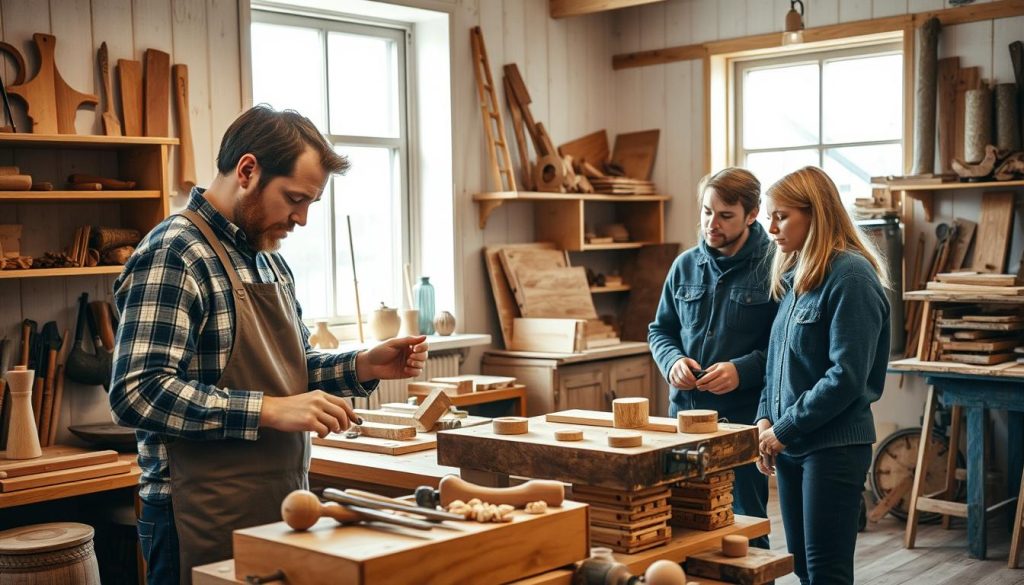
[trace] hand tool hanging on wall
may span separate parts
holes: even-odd
[[[86,313],[87,326],[93,341],[94,348],[102,370],[102,381],[100,382],[105,390],[109,391],[109,385],[112,367],[112,348],[107,348],[103,343],[100,333],[100,327],[91,310]]]
[[[79,299],[79,306],[74,343],[71,352],[68,357],[66,371],[68,377],[75,382],[88,385],[97,385],[106,383],[109,378],[109,365],[105,367],[102,358],[85,350],[83,338],[87,324],[87,317],[89,313],[88,304],[88,294],[83,292]]]

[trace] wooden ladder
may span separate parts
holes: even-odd
[[[475,76],[491,167],[492,179],[497,191],[517,191],[499,100],[497,98],[481,29],[477,26],[471,29],[471,42],[473,54]]]

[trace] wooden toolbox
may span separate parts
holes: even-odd
[[[562,507],[549,509],[545,514],[531,515],[517,509],[510,523],[445,522],[458,529],[413,530],[382,524],[339,525],[332,519],[322,519],[307,532],[293,531],[283,522],[235,531],[233,541],[236,577],[265,576],[281,570],[290,585],[300,585],[324,583],[410,585],[451,583],[491,585],[545,572],[585,559],[589,552],[588,506],[566,500]]]
[[[552,422],[545,418],[557,418],[560,413],[530,418],[528,433],[513,435],[495,435],[490,424],[438,432],[438,461],[441,465],[535,478],[560,480],[569,483],[628,491],[668,484],[701,475],[696,458],[699,449],[704,448],[704,472],[713,473],[755,461],[757,457],[757,429],[748,425],[721,423],[717,432],[702,434],[687,434],[650,428],[672,428],[660,423],[673,420],[651,417],[647,428],[637,430],[644,438],[640,447],[614,448],[608,446],[607,437],[622,430],[598,425],[609,413],[577,410],[573,413],[593,414],[594,426],[584,426],[579,415],[573,417],[574,423]],[[582,441],[557,441],[554,436],[554,431],[569,428],[582,429]]]

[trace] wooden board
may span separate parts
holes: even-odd
[[[234,531],[233,542],[236,574],[242,575],[266,575],[282,569],[293,583],[321,583],[422,585],[426,576],[439,576],[446,583],[491,585],[537,574],[582,560],[588,556],[589,540],[586,505],[566,500],[561,508],[550,508],[546,514],[532,515],[517,509],[508,523],[453,522],[460,530],[434,529],[426,532],[370,523],[340,527],[332,519],[322,519],[307,532],[295,532],[282,522]],[[487,550],[500,551],[500,561],[492,554],[479,554]]]
[[[610,428],[613,427],[613,413],[609,412],[574,409],[561,411],[544,415],[547,422]],[[648,420],[648,424],[641,428],[645,430],[672,433],[678,433],[678,425],[675,419],[667,417],[660,417],[650,416]]]
[[[155,136],[164,137],[169,136],[170,73],[170,54],[154,49],[147,49],[144,55],[145,69],[144,92],[144,136]]]
[[[496,247],[484,247],[483,252],[484,259],[500,325],[505,348],[511,348],[513,322],[515,318],[521,316],[512,290],[501,263],[500,252],[504,249],[544,249],[555,250],[555,244],[543,242],[538,243],[507,245]]]
[[[564,267],[548,269],[523,269],[516,272],[516,284],[513,289],[521,313],[523,317],[577,319],[593,319],[597,317],[584,267]]]
[[[606,130],[603,129],[558,146],[558,153],[563,156],[572,156],[575,163],[584,160],[604,173],[604,166],[610,159],[609,143]]]
[[[935,280],[941,283],[996,287],[1013,287],[1018,284],[1016,275],[1010,274],[984,273],[972,272],[954,272],[950,273],[940,273],[936,275]]]
[[[673,449],[692,448],[705,442],[709,451],[709,463],[706,471],[712,473],[754,461],[757,456],[757,433],[755,427],[726,423],[720,424],[717,433],[698,435],[637,430],[643,437],[643,444],[638,447],[612,449],[607,446],[607,434],[621,432],[615,428],[591,427],[586,430],[582,441],[560,442],[554,438],[554,430],[578,426],[546,421],[542,415],[530,419],[528,433],[517,435],[495,435],[488,425],[438,432],[438,463],[442,465],[543,479],[553,479],[575,484],[624,490],[633,490],[665,484],[698,475],[695,468],[683,467],[669,469],[667,463]]]
[[[392,440],[361,436],[354,439],[345,438],[344,433],[332,433],[322,439],[314,435],[312,439],[312,444],[316,445],[390,455],[399,455],[433,449],[437,446],[436,434],[430,433],[419,433],[411,440]]]
[[[471,392],[504,388],[515,386],[516,377],[500,376],[491,376],[475,374],[468,374],[458,376],[433,378],[432,381],[436,382],[459,385],[461,390],[461,384],[468,384]]]
[[[1024,323],[1018,322],[1000,323],[1002,322],[987,322],[969,321],[961,319],[938,319],[936,324],[939,328],[997,331],[1019,331],[1024,330]]]
[[[963,292],[977,294],[997,295],[1006,296],[1015,296],[1024,295],[1024,287],[1016,286],[988,286],[968,284],[958,284],[932,281],[927,283],[927,290],[931,290],[943,292]]]
[[[583,351],[586,347],[585,328],[585,320],[576,319],[532,318],[516,318],[513,322],[513,334],[509,349],[517,351],[526,351],[564,353],[575,353]]]
[[[114,461],[116,462],[72,468],[5,479],[0,479],[0,492],[9,492],[54,485],[83,480],[127,473],[131,470],[130,462]]]
[[[654,129],[617,135],[612,154],[612,161],[620,165],[627,177],[635,179],[650,180],[659,143],[660,130]]]
[[[124,122],[123,128],[125,136],[143,136],[143,106],[142,65],[140,61],[119,59],[117,67],[121,96],[122,113]]]
[[[118,453],[112,450],[94,451],[84,451],[77,449],[73,451],[66,450],[62,447],[52,447],[43,449],[43,456],[29,460],[7,460],[0,456],[0,478],[12,478],[35,474],[113,462],[118,461]]]
[[[989,273],[1001,273],[1005,270],[1014,212],[1014,194],[1011,190],[1006,192],[987,192],[982,195],[981,211],[973,261],[973,270]]]
[[[956,341],[941,343],[942,351],[957,351],[980,352],[992,353],[1002,350],[1012,349],[1020,342],[1016,339],[1006,339],[1008,340],[986,341]]]
[[[941,358],[945,361],[950,361],[970,364],[991,365],[1014,361],[1017,357],[1012,353],[984,354],[944,353],[943,353]]]
[[[719,551],[704,552],[689,556],[686,561],[685,571],[688,575],[707,577],[745,585],[760,585],[792,573],[794,569],[794,555],[751,547],[745,557],[727,557]]]

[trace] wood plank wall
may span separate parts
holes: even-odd
[[[30,80],[35,74],[38,58],[30,36],[39,31],[57,36],[56,64],[66,81],[76,90],[102,95],[95,52],[106,41],[113,75],[117,59],[141,60],[145,49],[156,48],[170,53],[172,62],[189,66],[191,123],[199,183],[204,186],[213,176],[215,155],[222,133],[240,111],[242,102],[239,69],[239,0],[27,0],[0,0],[0,39],[16,46],[27,59]],[[27,317],[41,323],[52,320],[74,335],[77,296],[88,291],[91,300],[111,298],[112,277],[0,279],[0,338],[19,339],[20,322]],[[82,224],[105,225],[119,208],[114,204],[16,205],[0,205],[0,223],[21,223],[26,226],[23,248],[34,250],[57,250],[67,245],[75,228]],[[87,387],[68,381],[57,441],[66,442],[71,437],[66,430],[67,425],[110,421],[106,396],[101,387]],[[93,154],[35,153],[27,164],[58,169],[52,176],[60,177],[75,171],[114,173],[105,157]],[[75,116],[78,134],[103,134],[99,113],[84,108]],[[29,129],[23,105],[13,104],[18,129]],[[181,209],[187,198],[172,183],[172,209]],[[8,57],[0,70],[5,81],[13,79],[13,63]],[[177,155],[173,148],[169,167],[173,178]],[[176,135],[176,124],[171,124],[172,135]],[[13,164],[12,160],[1,160],[0,164]]]

